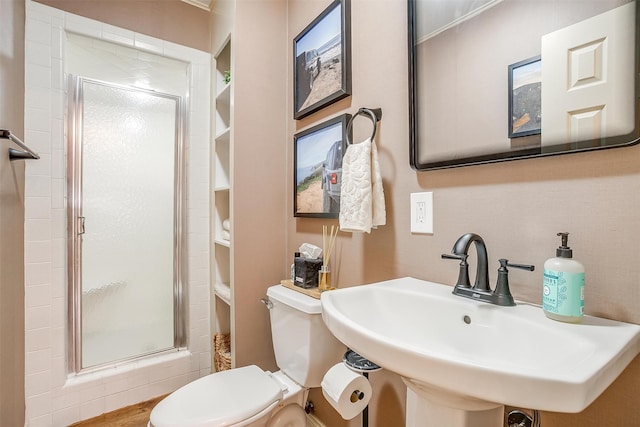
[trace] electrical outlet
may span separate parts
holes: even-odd
[[[424,192],[420,193],[410,193],[410,225],[411,233],[433,234],[433,192]]]

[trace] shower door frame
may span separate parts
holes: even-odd
[[[184,140],[186,117],[185,97],[140,88],[127,86],[86,77],[68,75],[67,168],[67,237],[68,257],[67,261],[68,293],[67,305],[68,343],[68,374],[81,374],[109,367],[116,363],[128,362],[164,353],[169,353],[185,349],[187,344],[186,330],[187,298],[185,253],[186,243],[186,172],[184,150]],[[84,368],[82,366],[82,235],[84,231],[82,212],[82,193],[83,89],[83,82],[171,99],[176,101],[176,112],[174,168],[173,296],[173,319],[174,333],[173,348],[154,351]]]

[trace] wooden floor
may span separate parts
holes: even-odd
[[[130,406],[86,420],[72,424],[67,427],[147,427],[151,411],[156,404],[163,399],[166,395],[154,399],[134,405]],[[326,426],[321,421],[311,415],[307,415],[307,427],[316,426]]]
[[[97,417],[72,424],[70,427],[146,427],[149,420],[150,412],[157,403],[166,396],[162,396],[157,398],[101,415]]]

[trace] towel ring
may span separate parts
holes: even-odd
[[[380,108],[373,109],[367,108],[360,108],[355,115],[352,116],[347,125],[347,129],[346,136],[347,145],[351,145],[352,143],[349,136],[351,134],[352,126],[354,120],[357,116],[362,115],[366,115],[370,118],[373,123],[373,129],[371,137],[372,142],[376,133],[377,123],[382,117],[382,109]]]

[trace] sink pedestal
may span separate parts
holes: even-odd
[[[408,387],[407,393],[406,427],[502,427],[504,422],[504,406],[494,403],[471,398],[448,392],[414,380],[402,378]]]

